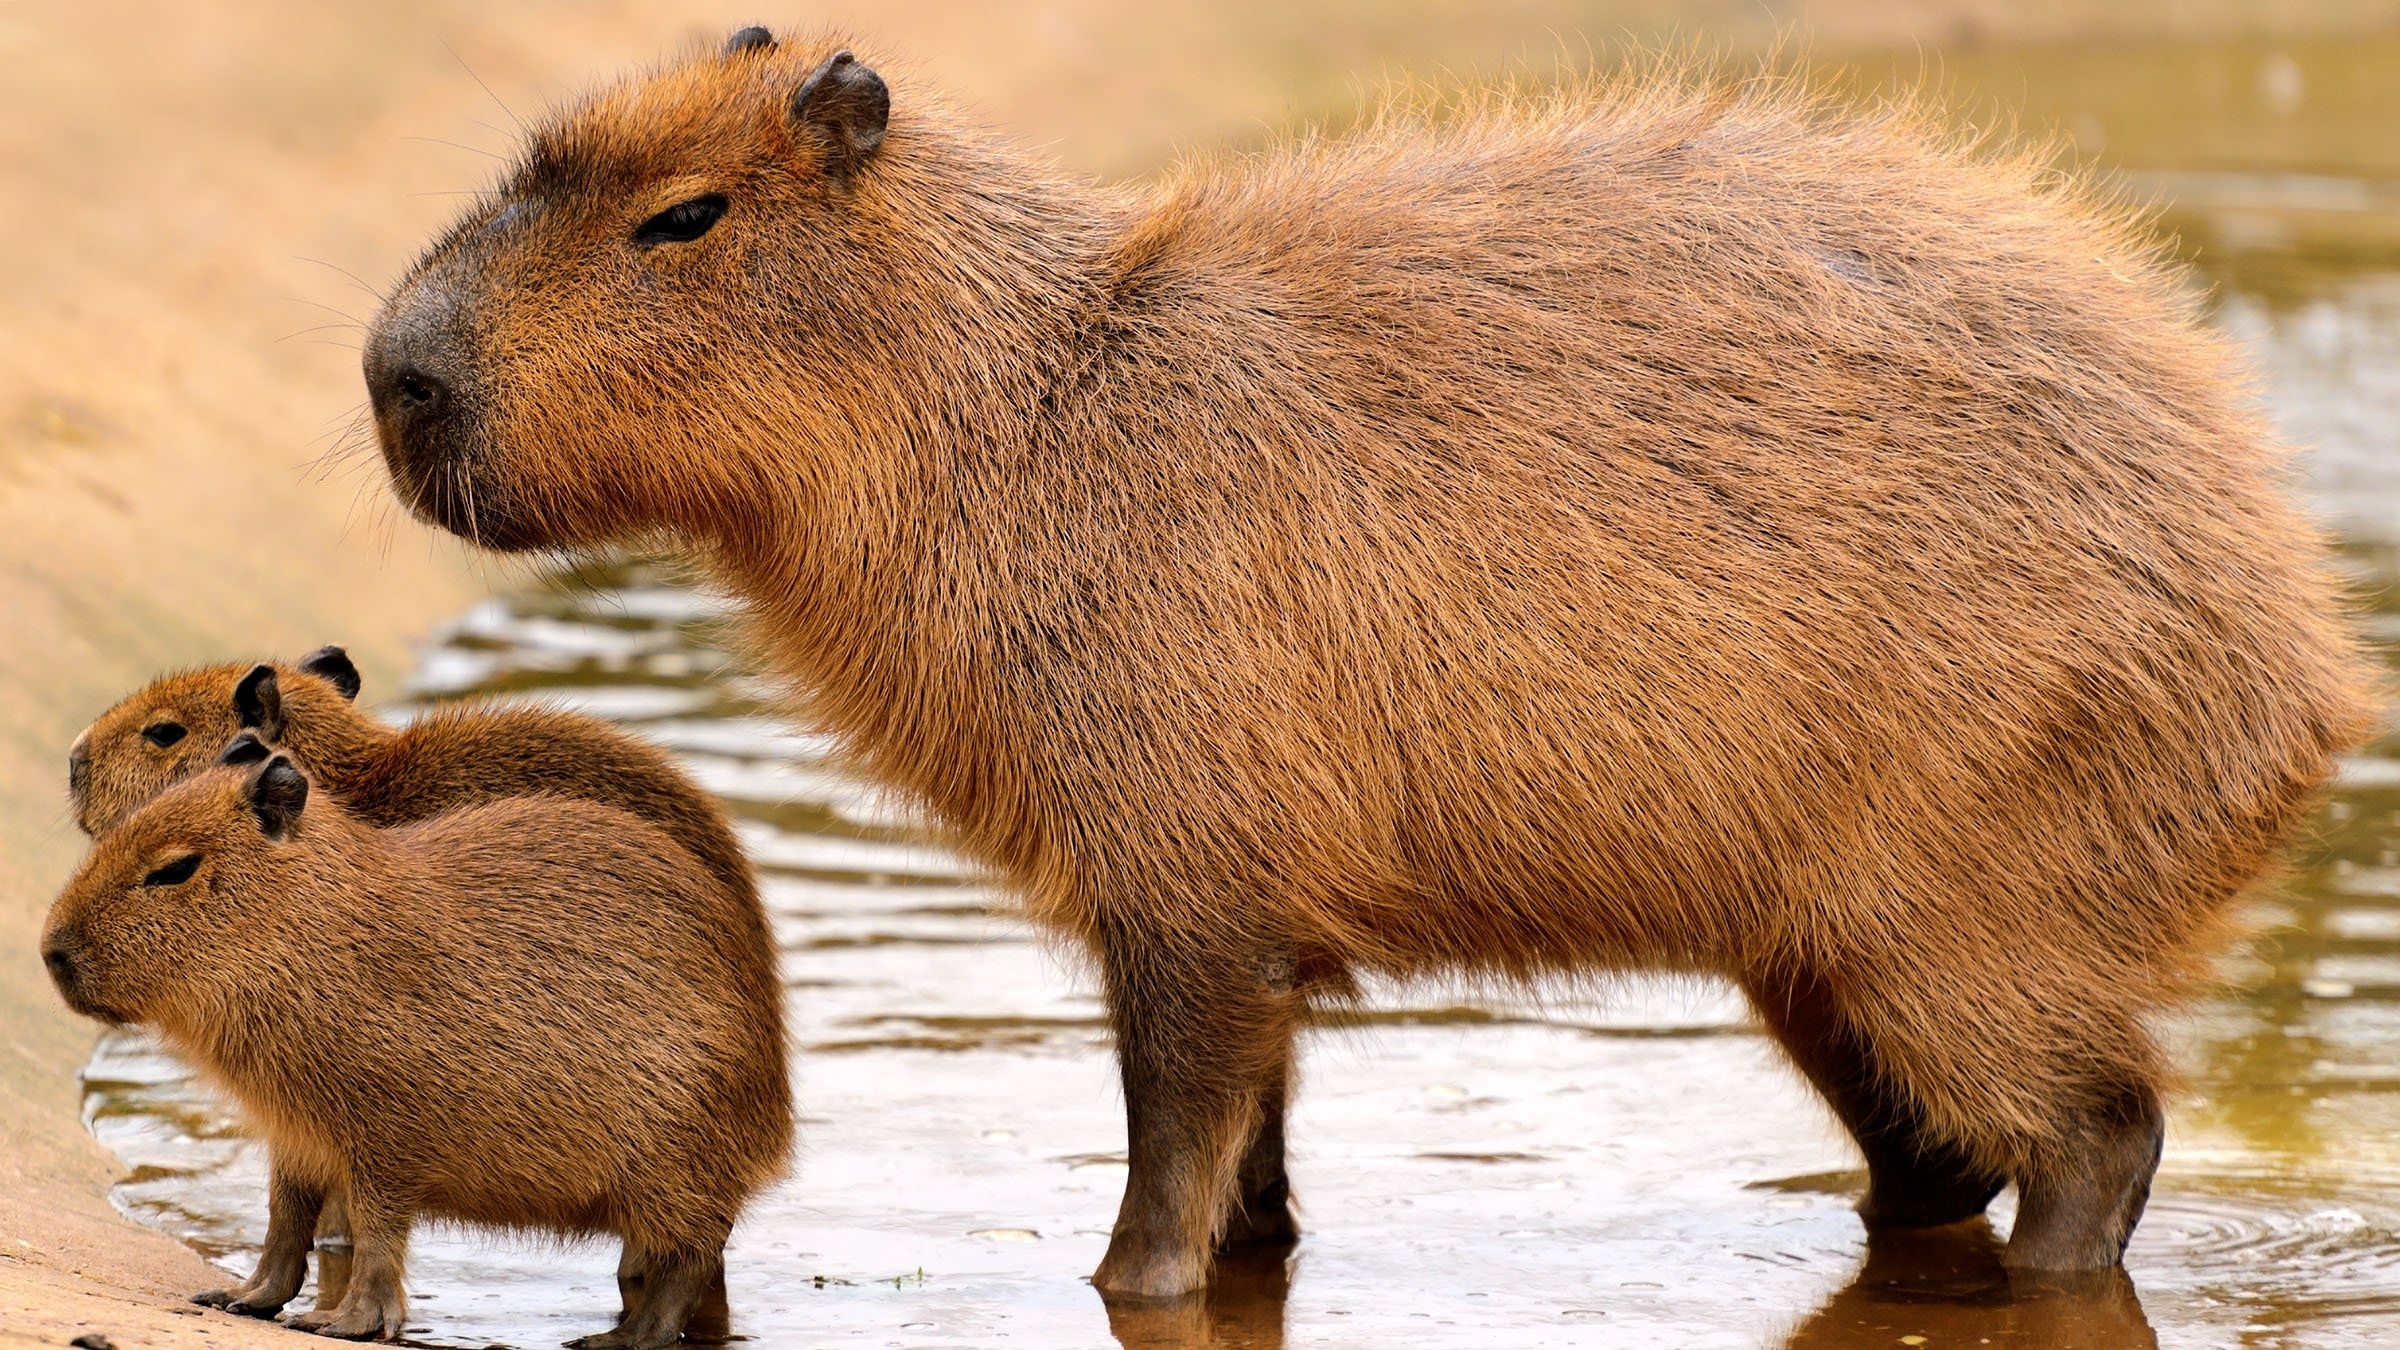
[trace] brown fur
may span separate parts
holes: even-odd
[[[104,832],[167,787],[214,762],[229,740],[245,730],[286,751],[363,823],[383,829],[425,819],[455,807],[521,796],[556,795],[616,806],[658,824],[742,900],[763,941],[768,940],[753,871],[720,806],[660,750],[597,719],[554,709],[442,705],[396,730],[356,706],[359,678],[343,649],[328,646],[294,664],[209,666],[165,675],[108,710],[78,737],[70,753],[70,796],[77,823],[88,835]],[[321,1250],[339,1255],[350,1236],[345,1203],[338,1190],[327,1196],[320,1217]],[[344,1286],[320,1265],[319,1306],[337,1304]],[[144,733],[169,725],[178,737],[162,747]],[[722,1318],[721,1301],[708,1312]]]
[[[261,728],[237,709],[235,691],[254,666],[225,664],[164,675],[104,713],[76,742],[70,791],[77,822],[89,835],[105,831],[166,787],[213,763],[228,741],[245,729],[290,755],[364,824],[382,828],[409,823],[461,806],[513,797],[546,794],[608,804],[655,822],[737,894],[754,898],[756,877],[720,806],[661,750],[598,719],[557,709],[452,704],[434,708],[396,729],[356,706],[355,692],[285,662],[271,665],[275,725]],[[186,729],[170,746],[154,746],[141,732],[164,721]]]
[[[1844,111],[1783,83],[1648,69],[1541,98],[1503,93],[1119,190],[1068,180],[902,79],[880,147],[855,151],[855,109],[794,108],[830,44],[797,43],[687,60],[600,94],[535,131],[528,159],[403,281],[372,333],[365,364],[395,485],[420,515],[500,549],[684,540],[747,602],[764,649],[874,776],[914,795],[1047,923],[1097,954],[1123,1064],[1133,1175],[1098,1285],[1110,1293],[1181,1294],[1203,1282],[1211,1237],[1288,1232],[1276,1135],[1294,1029],[1361,970],[1414,977],[1660,968],[1736,979],[1870,1154],[1870,1221],[1929,1224],[1976,1212],[2004,1179],[2024,1192],[2010,1263],[2076,1269],[2115,1263],[2155,1165],[2163,1068],[2146,1023],[2179,1002],[2227,941],[2232,915],[2371,717],[2370,677],[2231,351],[2196,320],[2181,275],[2121,212],[2028,154],[1979,152],[1907,108]],[[704,192],[729,203],[709,234],[651,248],[633,238],[646,217]]]
[[[396,1338],[405,1318],[403,1267],[408,1229],[419,1215],[572,1234],[617,1234],[646,1288],[594,1347],[669,1345],[721,1273],[722,1243],[749,1196],[783,1171],[791,1133],[779,979],[751,898],[722,883],[652,823],[607,805],[551,797],[485,802],[387,831],[360,822],[277,755],[262,765],[212,767],[167,790],[100,838],[55,905],[43,934],[44,956],[72,1006],[92,1016],[154,1027],[174,1050],[230,1092],[266,1139],[272,1163],[269,1236],[253,1280],[212,1300],[270,1317],[300,1286],[319,1205],[332,1192],[347,1196],[358,1251],[341,1305],[290,1321],[337,1336]],[[162,866],[197,857],[188,879],[149,885]]]

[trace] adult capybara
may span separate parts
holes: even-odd
[[[245,730],[286,753],[361,822],[383,828],[420,820],[458,806],[516,796],[548,794],[601,802],[650,819],[740,895],[755,897],[755,875],[720,806],[661,750],[601,720],[558,709],[457,704],[435,707],[400,728],[391,727],[356,706],[363,679],[342,647],[327,645],[293,663],[224,664],[171,673],[118,702],[75,740],[69,755],[70,794],[77,822],[87,834],[101,833],[175,781],[213,763],[232,738]]]
[[[598,95],[534,130],[525,159],[405,276],[371,330],[364,363],[387,467],[418,515],[501,550],[680,538],[747,604],[761,645],[876,778],[913,796],[1048,922],[1098,955],[1123,1071],[1132,1175],[1097,1285],[1113,1293],[1177,1295],[1203,1282],[1211,1240],[1289,1231],[1280,1142],[1294,1028],[1363,970],[1401,976],[1662,968],[1730,976],[1858,1138],[1872,1173],[1866,1218],[1889,1227],[1961,1219],[2016,1182],[2012,1266],[2083,1269],[2118,1260],[2161,1144],[2161,1058],[2145,1025],[2211,964],[2235,907],[2369,719],[2371,685],[2271,435],[2169,263],[2120,212],[2026,154],[1979,153],[1908,110],[1842,111],[1772,78],[1727,82],[1662,68],[1541,98],[1492,93],[1432,117],[1396,110],[1356,135],[1184,167],[1153,188],[1104,188],[1067,178],[913,86],[897,92],[845,49],[756,32]]]
[[[113,1022],[145,1024],[239,1102],[269,1145],[270,1226],[261,1263],[249,1283],[202,1299],[269,1317],[300,1288],[319,1207],[330,1192],[346,1194],[357,1248],[347,1292],[337,1307],[291,1316],[291,1324],[338,1337],[396,1339],[405,1322],[404,1255],[417,1216],[623,1239],[629,1300],[616,1329],[575,1342],[590,1348],[668,1346],[722,1275],[722,1244],[750,1195],[783,1172],[792,1131],[775,952],[743,911],[753,907],[649,821],[613,807],[569,798],[518,798],[471,806],[387,831],[366,826],[255,738],[239,737],[219,765],[170,788],[101,837],[54,906],[43,934],[43,957],[70,1006]]]

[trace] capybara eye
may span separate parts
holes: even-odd
[[[723,214],[728,204],[727,198],[719,194],[710,194],[679,203],[645,221],[635,232],[635,242],[644,246],[695,240],[707,232]]]
[[[172,746],[186,736],[186,728],[177,722],[165,721],[148,726],[141,732],[142,736],[153,744],[162,747]]]
[[[148,874],[142,884],[147,887],[156,887],[176,885],[188,880],[192,877],[201,859],[197,853],[184,856],[159,867]]]

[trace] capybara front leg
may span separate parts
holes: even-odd
[[[1239,1165],[1234,1201],[1217,1246],[1220,1252],[1295,1243],[1299,1235],[1285,1159],[1285,1128],[1292,1068],[1288,1051],[1284,1062],[1274,1069],[1259,1096],[1259,1122]]]
[[[2081,1120],[2058,1141],[2038,1151],[2019,1179],[2019,1212],[2003,1255],[2003,1263],[2014,1271],[2098,1271],[2117,1265],[2142,1213],[2163,1147],[2164,1115],[2155,1089],[2145,1084],[2124,1089],[2081,1111]]]
[[[1163,1298],[1192,1294],[1205,1284],[1210,1253],[1233,1194],[1243,1154],[1257,1132],[1263,1090],[1289,1055],[1300,998],[1258,975],[1264,964],[1246,951],[1180,950],[1138,941],[1103,945],[1102,956],[1128,1119],[1129,1178],[1110,1245],[1092,1280],[1101,1293],[1118,1297]]]
[[[354,1173],[347,1188],[354,1248],[352,1276],[342,1301],[331,1310],[319,1309],[286,1317],[286,1325],[321,1335],[350,1340],[398,1340],[406,1316],[405,1261],[412,1210]]]
[[[1833,1110],[1859,1147],[1869,1170],[1869,1187],[1856,1208],[1869,1230],[1920,1228],[1960,1222],[1982,1214],[2005,1184],[2003,1175],[1977,1164],[1952,1142],[1930,1135],[1905,1093],[1877,1073],[1867,1044],[1836,1005],[1823,979],[1803,972],[1751,976],[1742,983],[1769,1030]]]
[[[638,1269],[641,1286],[638,1307],[631,1309],[614,1329],[568,1342],[569,1350],[655,1350],[678,1343],[696,1316],[705,1309],[713,1296],[722,1299],[723,1260],[721,1243],[713,1248],[641,1253],[629,1253],[620,1270],[629,1265]]]
[[[306,1277],[307,1261],[324,1196],[323,1189],[279,1164],[272,1166],[269,1191],[269,1225],[261,1258],[250,1280],[238,1286],[193,1295],[193,1302],[252,1317],[273,1318],[297,1293]]]

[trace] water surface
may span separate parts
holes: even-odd
[[[528,588],[466,614],[431,640],[407,702],[479,694],[558,700],[615,720],[673,750],[733,811],[762,870],[790,991],[805,1142],[795,1177],[756,1205],[729,1254],[737,1329],[761,1342],[890,1346],[2130,1346],[2381,1346],[2400,1342],[2400,740],[2355,757],[2263,936],[2232,964],[2229,987],[2173,1029],[2195,1090],[2177,1108],[2150,1213],[2128,1252],[2129,1281],[2065,1293],[2009,1288],[1984,1231],[1869,1250],[1848,1207],[1861,1179],[1841,1135],[1720,986],[1637,981],[1522,1000],[1423,987],[1380,991],[1369,1014],[1308,1039],[1291,1152],[1308,1235],[1294,1255],[1230,1271],[1205,1303],[1112,1319],[1083,1279],[1101,1254],[1124,1172],[1117,1093],[1090,975],[1041,945],[890,803],[828,768],[822,742],[782,716],[725,653],[716,606],[652,568],[631,564]],[[2338,531],[2382,642],[2400,642],[2400,191],[2384,140],[2356,136],[2360,105],[2400,118],[2400,96],[2357,88],[2356,72],[2400,53],[2369,47],[2205,49],[2144,66],[2139,52],[2024,54],[2024,100],[2083,141],[2131,140],[2129,183],[2167,201],[2163,223],[2198,262],[2218,319],[2251,345],[2277,422],[2305,446],[2305,489]],[[134,1170],[118,1202],[235,1270],[247,1270],[264,1227],[262,1155],[175,1063],[135,1036],[107,1040],[88,1070],[90,1125]],[[613,1252],[434,1230],[412,1255],[412,1337],[443,1346],[548,1345],[605,1326],[614,1308]],[[2327,113],[2309,100],[2312,78],[2350,101]]]

